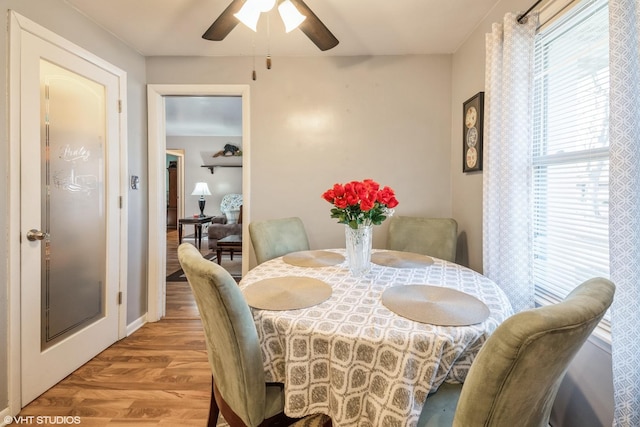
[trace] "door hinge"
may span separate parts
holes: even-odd
[[[121,113],[122,113],[122,100],[118,100],[118,112]]]
[[[122,305],[123,295],[122,291],[118,292],[118,296],[117,301],[118,305]]]
[[[119,208],[122,209],[123,207],[123,196],[119,196]]]

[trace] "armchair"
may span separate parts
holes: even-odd
[[[208,248],[214,252],[217,248],[217,241],[230,235],[242,235],[242,195],[238,194],[228,194],[223,197],[221,204],[221,210],[224,216],[214,216],[208,228]]]
[[[605,278],[592,278],[574,289],[563,302],[520,312],[505,320],[486,341],[473,362],[463,385],[442,384],[437,392],[429,395],[418,421],[418,427],[486,427],[545,427],[549,425],[549,416],[560,385],[570,362],[602,318],[613,301],[616,286]]]
[[[309,250],[309,244],[308,239],[304,225],[301,219],[297,217],[291,217],[251,222],[249,225],[249,231],[251,240],[256,256],[257,263],[260,264],[271,259],[296,251]]]
[[[456,259],[457,234],[457,222],[451,218],[435,218],[415,217],[398,216],[390,218],[388,235],[387,248],[393,250],[412,252],[437,257],[454,263]]]

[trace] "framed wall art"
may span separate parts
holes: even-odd
[[[480,92],[475,95],[463,103],[463,172],[482,171],[483,126],[484,92]]]

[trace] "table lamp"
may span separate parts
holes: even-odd
[[[205,200],[204,197],[206,195],[211,195],[211,193],[206,182],[197,182],[193,191],[191,195],[199,195],[200,197],[198,201],[200,212],[200,217],[204,217]]]

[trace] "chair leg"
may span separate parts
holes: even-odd
[[[231,408],[224,400],[221,395],[215,383],[213,383],[213,396],[215,396],[216,408],[219,408],[224,418],[228,424],[232,427],[246,427],[246,424],[242,420]]]
[[[231,427],[246,427],[246,424],[242,420],[223,399],[216,385],[212,381],[212,398],[211,409],[215,408],[216,414],[213,423],[211,418],[212,410],[210,413],[208,427],[214,427],[219,413],[221,413],[229,425]],[[288,417],[282,412],[268,419],[263,420],[259,427],[287,427],[300,420]],[[331,419],[327,416],[328,420],[323,425],[322,427],[332,427]]]
[[[217,403],[215,399],[214,390],[214,380],[212,375],[211,397],[210,402],[210,408],[208,420],[207,427],[216,427],[219,415],[219,408]]]

